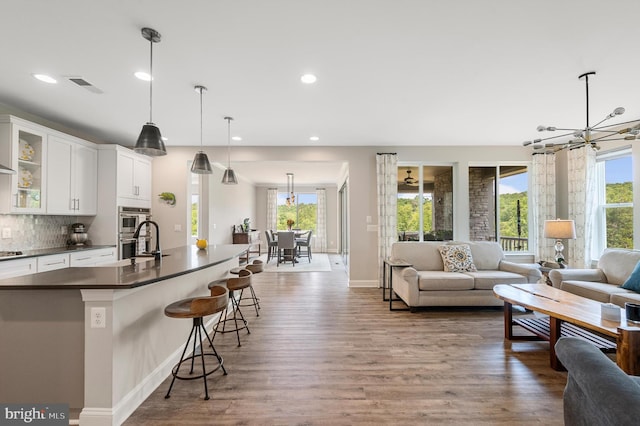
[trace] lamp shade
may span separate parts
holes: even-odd
[[[208,158],[207,154],[202,151],[199,151],[195,154],[193,164],[192,162],[191,172],[197,174],[212,174],[212,168]]]
[[[159,129],[154,123],[148,122],[143,127],[134,148],[134,151],[141,154],[152,156],[161,156],[167,154],[165,146]]]
[[[575,225],[573,220],[562,220],[559,219],[555,220],[546,220],[544,223],[544,238],[569,239],[575,239],[576,237]]]
[[[238,184],[238,183],[234,170],[230,168],[227,168],[224,173],[222,180],[222,184],[225,184],[229,185],[234,184]]]

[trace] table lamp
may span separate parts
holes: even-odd
[[[555,258],[557,262],[562,264],[564,261],[564,257],[563,253],[564,247],[562,239],[576,239],[575,225],[573,220],[563,220],[558,219],[554,220],[545,220],[544,225],[544,238],[556,238],[555,249]]]

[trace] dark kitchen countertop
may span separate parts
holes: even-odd
[[[115,247],[114,245],[83,245],[79,246],[67,246],[51,248],[28,250],[10,250],[13,251],[21,251],[22,255],[0,256],[0,262],[5,261],[26,258],[43,256],[64,253],[70,253],[82,251],[92,250]]]
[[[247,249],[248,245],[234,244],[211,246],[205,250],[199,250],[194,246],[184,246],[162,251],[165,256],[159,262],[154,259],[139,259],[134,266],[126,261],[116,262],[113,266],[75,267],[56,270],[0,280],[0,290],[55,289],[131,289],[182,275],[222,263],[237,257]],[[24,258],[24,255],[16,258]]]

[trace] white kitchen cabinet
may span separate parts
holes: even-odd
[[[105,208],[117,213],[117,206],[138,207],[151,208],[151,157],[137,154],[130,149],[117,145],[98,145],[99,164],[98,168],[99,172],[100,192],[98,196],[98,204],[101,215]],[[112,231],[117,233],[117,227]]]
[[[67,139],[57,136],[50,135],[48,139],[47,182],[48,186],[47,201],[47,214],[58,214],[95,215],[97,211],[97,184],[98,152],[94,145],[83,141]]]
[[[25,258],[21,259],[0,261],[0,279],[11,278],[35,273],[37,269],[36,266],[36,258]]]
[[[53,270],[60,269],[68,268],[70,264],[69,253],[59,253],[61,254],[56,254],[37,257],[37,272],[44,272]]]
[[[132,152],[118,151],[117,160],[117,168],[118,172],[117,177],[118,198],[148,201],[151,199],[150,176],[151,169],[149,160]],[[120,205],[128,205],[124,203]]]
[[[34,124],[10,115],[1,115],[0,120],[0,163],[18,172],[12,175],[4,174],[0,176],[0,213],[42,214],[46,213],[46,178],[47,138],[46,128]]]
[[[117,260],[117,251],[116,247],[110,247],[108,248],[89,250],[85,250],[78,252],[74,252],[70,254],[70,267],[83,267],[116,262]]]

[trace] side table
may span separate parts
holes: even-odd
[[[383,301],[389,301],[389,311],[406,311],[410,308],[393,308],[393,301],[403,301],[399,298],[394,298],[393,287],[392,273],[392,269],[396,267],[410,267],[414,265],[402,260],[398,260],[392,261],[389,259],[385,259],[383,262]],[[386,297],[386,288],[390,289],[389,290],[389,298]]]
[[[552,283],[549,277],[549,272],[554,269],[571,269],[565,264],[563,264],[563,266],[559,268],[554,268],[540,265],[539,268],[547,285],[552,286]]]

